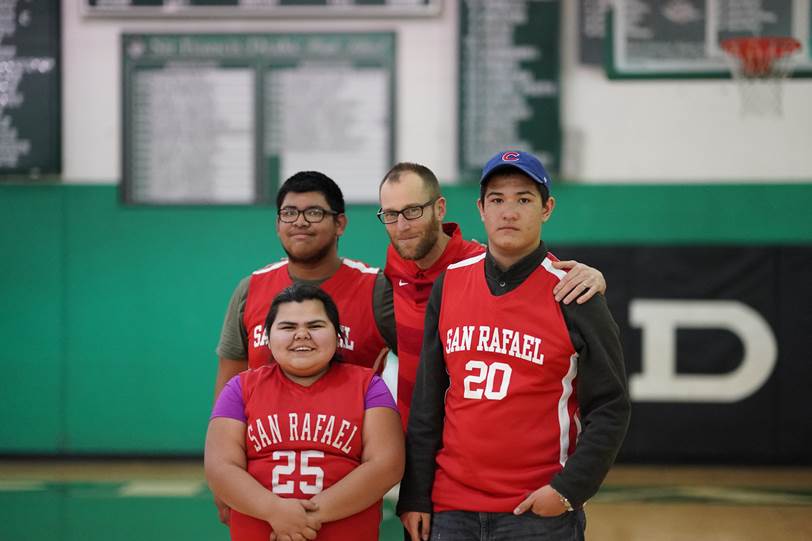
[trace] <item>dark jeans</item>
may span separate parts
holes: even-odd
[[[553,517],[541,517],[530,512],[517,516],[510,513],[486,513],[462,511],[446,511],[433,514],[430,541],[584,541],[586,519],[583,509]]]

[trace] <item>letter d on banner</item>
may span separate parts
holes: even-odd
[[[756,392],[767,380],[775,367],[777,352],[775,337],[767,321],[752,308],[737,301],[676,300],[648,299],[630,301],[629,318],[631,325],[642,329],[642,373],[630,376],[630,397],[636,401],[712,402],[737,402]],[[728,374],[680,375],[676,372],[676,332],[678,328],[719,329],[730,331],[740,339],[743,345],[744,356],[739,366]]]

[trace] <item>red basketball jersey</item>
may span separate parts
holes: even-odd
[[[464,240],[458,225],[454,223],[443,223],[443,231],[451,237],[439,259],[429,269],[420,269],[413,260],[404,260],[390,243],[388,250],[385,274],[392,284],[395,314],[398,352],[397,403],[404,431],[406,431],[409,413],[423,339],[425,312],[432,287],[436,279],[451,264],[484,252],[484,247],[478,243]]]
[[[308,388],[299,385],[287,378],[277,364],[273,364],[242,372],[240,377],[247,420],[246,437],[247,471],[265,487],[281,497],[307,499],[338,482],[362,462],[362,432],[365,409],[364,399],[373,374],[371,370],[342,363],[334,363],[325,375]],[[377,540],[381,517],[381,502],[342,520],[324,524],[317,534],[320,541],[343,541],[349,539],[369,541]],[[269,523],[231,510],[230,532],[234,541],[268,541],[271,531]]]
[[[373,288],[379,270],[353,260],[343,259],[337,272],[321,284],[321,289],[328,293],[337,305],[344,336],[339,345],[343,361],[371,368],[381,350],[386,344],[376,325],[373,309]],[[244,313],[244,323],[248,336],[248,357],[249,367],[256,368],[269,363],[273,358],[268,345],[268,338],[264,330],[265,321],[273,298],[285,288],[293,284],[289,276],[286,260],[253,272],[250,279]]]
[[[517,288],[500,296],[493,296],[486,284],[483,254],[450,266],[445,274],[439,318],[439,332],[450,382],[446,397],[443,445],[437,456],[437,467],[432,497],[435,511],[460,510],[487,512],[510,512],[531,492],[549,483],[574,450],[578,432],[576,386],[577,358],[559,305],[551,292],[564,273],[551,267],[550,256]]]

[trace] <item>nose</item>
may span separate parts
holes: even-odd
[[[411,225],[410,221],[405,218],[403,214],[399,214],[398,219],[396,223],[398,229],[401,230],[406,230],[410,229]]]
[[[310,337],[309,330],[305,327],[300,327],[302,328],[297,328],[294,334],[294,339],[298,340],[299,339],[309,339]]]
[[[512,221],[518,218],[519,212],[519,207],[517,203],[505,203],[502,208],[501,218],[505,220]]]
[[[299,227],[306,227],[310,225],[310,222],[309,222],[305,219],[304,212],[299,212],[299,214],[293,224]]]

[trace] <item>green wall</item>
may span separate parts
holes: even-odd
[[[0,318],[2,385],[0,408],[5,414],[0,427],[0,453],[85,454],[184,454],[201,452],[217,363],[214,352],[225,307],[232,289],[243,275],[283,256],[274,234],[274,210],[260,207],[127,207],[120,205],[116,186],[54,185],[0,185],[0,296],[3,308]],[[788,185],[628,185],[562,185],[554,188],[559,204],[543,235],[550,245],[723,244],[812,244],[812,184]],[[350,228],[341,242],[341,254],[382,266],[387,238],[370,205],[349,207]],[[450,210],[448,219],[460,222],[467,238],[485,239],[475,208],[476,186],[446,188]]]

